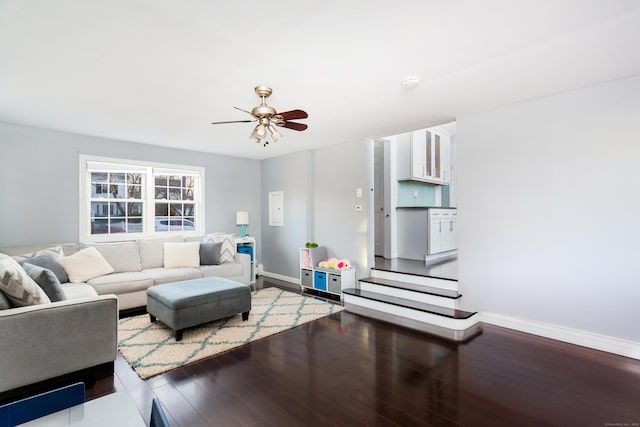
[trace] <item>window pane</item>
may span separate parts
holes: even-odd
[[[91,182],[96,183],[105,183],[107,182],[108,174],[105,172],[92,172],[91,175]]]
[[[181,200],[181,189],[179,188],[169,188],[169,200]]]
[[[108,188],[109,188],[108,184],[91,183],[91,197],[94,198],[109,197],[109,192]]]
[[[163,200],[167,199],[167,191],[166,187],[160,187],[156,186],[155,189],[155,199]]]
[[[128,198],[133,199],[141,199],[142,197],[142,187],[139,185],[131,185],[127,187],[128,191]]]
[[[125,173],[110,173],[109,182],[112,183],[124,183],[125,181]]]
[[[188,217],[190,218],[185,218],[184,223],[184,230],[195,230],[195,218],[193,217]]]
[[[110,205],[110,215],[111,217],[118,216],[125,216],[126,212],[125,208],[126,204],[121,202],[111,202]]]
[[[140,202],[132,202],[127,204],[127,215],[130,216],[142,216],[143,214],[143,204]]]
[[[167,185],[174,187],[181,187],[182,183],[182,177],[180,176],[170,176],[169,179],[169,184]]]
[[[127,222],[127,231],[130,233],[140,233],[143,231],[142,218],[129,218]]]
[[[193,189],[184,189],[182,193],[182,199],[185,200],[192,200],[194,199],[193,194]]]
[[[92,219],[91,226],[91,233],[92,235],[97,234],[104,234],[108,233],[108,220],[106,219]]]
[[[168,231],[169,229],[169,219],[165,217],[166,218],[156,218],[155,221],[155,231]]]
[[[168,176],[162,175],[158,175],[156,176],[155,177],[155,185],[158,186],[167,186]]]
[[[168,207],[168,203],[156,203],[155,206],[155,215],[156,217],[167,216],[169,215]]]
[[[135,184],[139,185],[142,184],[142,179],[143,175],[139,173],[128,173],[127,176],[127,183],[130,184]]]
[[[124,233],[126,232],[126,220],[123,218],[112,218],[110,221],[110,225],[109,230],[111,234]]]
[[[195,214],[195,205],[191,203],[186,203],[183,205],[184,207],[183,215],[186,216],[194,216]]]
[[[182,216],[183,214],[183,208],[182,204],[176,203],[172,203],[170,204],[169,215],[172,216]]]
[[[193,188],[195,183],[195,177],[193,176],[183,176],[182,179],[182,186],[186,188]]]
[[[125,185],[115,185],[111,184],[109,190],[111,194],[110,195],[111,198],[115,198],[120,199],[126,198],[125,187]]]
[[[109,213],[109,209],[108,202],[91,202],[91,216],[94,217],[107,217]]]

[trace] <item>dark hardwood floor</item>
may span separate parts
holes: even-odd
[[[86,385],[89,399],[116,391],[129,394],[147,421],[149,417],[152,397],[158,397],[173,426],[435,426],[573,426],[640,425],[640,361],[613,355],[489,325],[483,325],[483,333],[467,343],[457,344],[417,332],[345,312],[341,312],[144,381],[140,379],[122,358],[118,356],[114,376]],[[262,286],[278,285],[269,278]]]

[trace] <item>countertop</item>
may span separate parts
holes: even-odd
[[[396,209],[457,209],[457,207],[451,207],[431,206],[397,206]]]

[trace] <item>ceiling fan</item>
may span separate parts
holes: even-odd
[[[275,126],[301,131],[306,130],[308,126],[302,123],[292,122],[289,120],[303,119],[308,118],[308,114],[304,111],[299,109],[279,113],[272,107],[266,104],[266,100],[272,93],[272,89],[268,87],[260,85],[255,87],[255,92],[261,99],[261,104],[252,109],[251,112],[234,106],[234,108],[247,113],[254,117],[250,120],[244,120],[213,122],[212,124],[241,123],[258,122],[250,135],[250,139],[258,144],[264,139],[264,147],[270,142],[266,139],[269,133],[274,142],[284,136],[277,130]]]

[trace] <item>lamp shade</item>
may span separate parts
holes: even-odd
[[[249,223],[249,216],[247,211],[238,211],[236,214],[236,225],[248,225]]]

